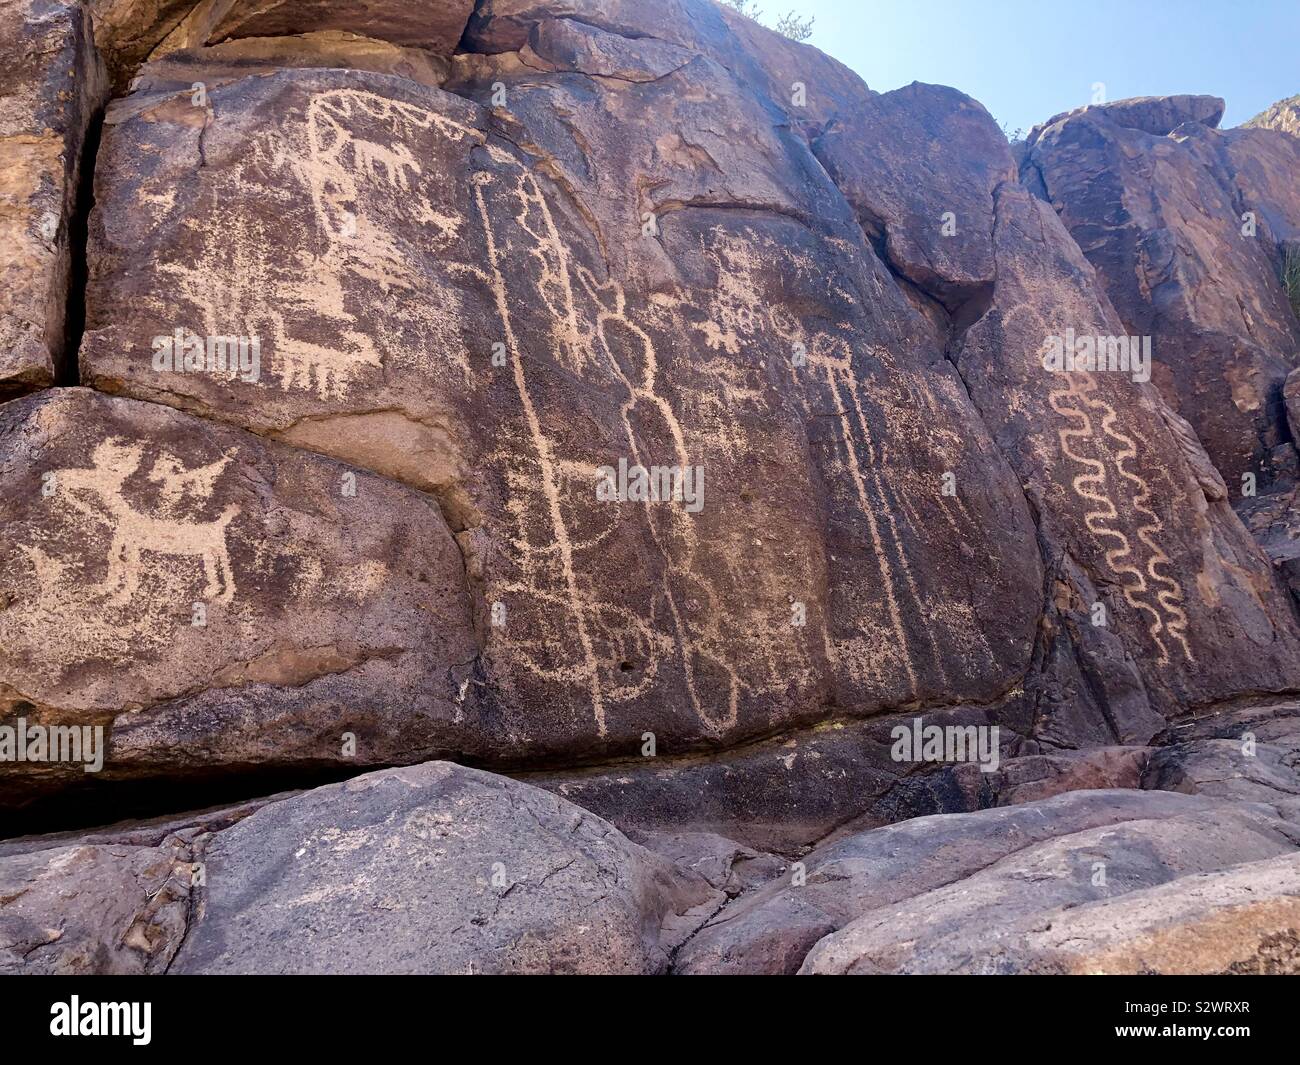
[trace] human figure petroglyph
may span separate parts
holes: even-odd
[[[57,496],[78,512],[111,528],[107,576],[102,588],[114,606],[129,603],[138,590],[144,554],[199,559],[205,580],[204,597],[226,605],[234,599],[236,587],[227,540],[228,527],[241,511],[239,505],[227,505],[215,520],[206,521],[160,518],[139,511],[123,497],[124,484],[141,468],[145,444],[126,444],[112,437],[95,446],[89,468],[69,468],[56,471]],[[162,485],[160,494],[173,508],[189,490],[204,496],[199,505],[210,499],[216,480],[234,457],[229,452],[215,463],[188,472],[175,456],[165,451],[146,478]]]
[[[676,660],[671,681],[687,687],[687,709],[716,733],[736,725],[746,685],[732,660],[726,610],[697,554],[692,515],[636,514],[665,560],[646,605],[653,617],[632,620],[613,611],[585,565],[584,553],[594,550],[606,529],[630,516],[590,513],[590,479],[572,474],[590,456],[558,445],[545,421],[543,396],[529,374],[528,355],[541,352],[578,376],[622,385],[624,453],[633,460],[648,440],[661,440],[679,467],[703,464],[690,451],[672,401],[662,391],[653,339],[617,284],[586,273],[556,224],[547,190],[527,165],[475,128],[407,103],[351,88],[316,93],[308,105],[299,156],[289,161],[311,193],[323,250],[312,252],[311,280],[277,279],[276,290],[292,297],[272,311],[264,296],[256,303],[273,373],[285,388],[310,388],[323,398],[345,398],[361,371],[393,359],[396,334],[376,329],[368,346],[350,316],[362,281],[386,291],[410,289],[411,256],[428,255],[458,239],[487,250],[481,268],[461,252],[430,263],[436,274],[476,279],[492,295],[506,352],[505,377],[515,390],[525,447],[512,441],[494,458],[512,487],[506,517],[512,528],[501,538],[510,560],[492,591],[511,600],[514,619],[522,597],[537,607],[533,624],[505,626],[492,637],[510,648],[511,667],[584,693],[599,735],[607,734],[609,708],[643,694],[654,677],[667,684],[663,666]],[[479,168],[470,185],[468,219],[459,194],[430,184],[428,159],[469,153]],[[695,673],[701,669],[727,679],[717,706],[708,706],[696,693]],[[519,307],[542,308],[550,322],[535,335],[519,337]],[[746,680],[786,692],[791,671],[771,665],[765,682],[746,670]],[[328,331],[296,289],[325,286],[331,291],[313,303],[331,318]],[[619,664],[635,660],[636,684]],[[411,222],[419,228],[419,241],[410,240]]]
[[[864,383],[853,363],[853,334],[819,333],[810,337],[797,318],[778,305],[764,307],[755,278],[761,268],[755,250],[722,229],[716,229],[712,256],[718,280],[709,322],[697,327],[716,351],[734,353],[753,336],[779,336],[787,352],[800,351],[803,366],[789,368],[792,374],[812,375],[824,383],[840,426],[839,438],[844,469],[852,490],[851,497],[866,526],[878,574],[891,645],[898,649],[897,664],[914,692],[920,687],[916,664],[922,654],[945,681],[944,665],[930,622],[931,617],[911,569],[895,515],[898,506],[882,476],[883,455],[864,403]],[[991,659],[992,655],[977,627],[969,635]],[[835,661],[840,661],[829,635],[825,637],[827,653]],[[900,369],[897,377],[909,376]],[[912,634],[919,628],[920,640]]]

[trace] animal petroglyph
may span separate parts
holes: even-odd
[[[205,582],[204,597],[228,605],[237,593],[227,540],[228,527],[241,511],[237,505],[227,505],[216,519],[208,521],[189,520],[179,517],[159,517],[139,511],[124,498],[123,491],[128,479],[140,469],[144,452],[144,444],[126,444],[111,438],[98,444],[91,455],[91,467],[62,469],[55,472],[56,498],[95,522],[109,525],[108,574],[100,589],[114,606],[126,605],[138,591],[146,557],[169,557],[199,561]],[[199,507],[210,499],[215,482],[233,458],[229,453],[211,465],[187,471],[175,456],[163,452],[145,478],[160,485],[159,496],[166,508],[175,513],[184,499],[193,498]]]
[[[352,146],[358,167],[377,177],[381,167],[389,185],[404,190],[411,189],[407,175],[408,168],[414,176],[421,174],[422,170],[405,144],[397,144],[390,148],[364,139],[355,139]]]

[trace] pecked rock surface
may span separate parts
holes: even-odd
[[[0,723],[102,727],[108,747],[102,773],[33,760],[0,764],[0,834],[35,818],[59,832],[0,843],[0,968],[43,972],[1284,971],[1294,968],[1300,600],[1294,382],[1300,331],[1278,274],[1300,241],[1300,140],[1273,127],[1220,132],[1221,99],[1148,97],[1056,115],[1013,151],[983,107],[955,89],[918,84],[880,95],[840,64],[707,0],[89,0],[0,7],[0,175],[0,342]],[[1061,336],[1152,335],[1155,377],[1043,365]],[[993,765],[895,754],[893,729],[922,721],[993,737]],[[679,499],[604,498],[601,471],[623,465],[692,471]]]
[[[106,88],[102,62],[92,43],[89,20],[80,5],[42,0],[12,0],[0,6],[0,374],[0,398],[52,385],[56,374],[75,372],[67,363],[69,301],[81,280],[73,276],[73,245],[85,242],[74,229],[82,175],[82,152],[94,113],[103,104]]]
[[[1281,395],[1282,384],[1300,356],[1300,327],[1278,279],[1280,241],[1295,238],[1300,199],[1292,176],[1300,150],[1292,136],[1272,129],[1215,130],[1222,107],[1198,106],[1196,97],[1155,101],[1138,101],[1085,109],[1055,118],[1035,132],[1021,170],[1027,183],[1052,204],[1091,263],[1129,334],[1152,337],[1156,382],[1166,399],[1190,422],[1238,499],[1244,474],[1253,473],[1262,488],[1293,475]],[[1132,121],[1130,103],[1156,121]]]
[[[1181,706],[1296,685],[1300,659],[1293,608],[1223,499],[1223,486],[1195,439],[1150,389],[1104,377],[1051,379],[1038,362],[1045,337],[1066,328],[1120,331],[1064,226],[1011,183],[1016,168],[991,118],[962,94],[919,85],[880,97],[824,57],[690,0],[661,13],[630,4],[553,6],[511,1],[478,5],[442,90],[384,70],[283,69],[240,77],[206,31],[145,67],[136,92],[112,105],[98,162],[81,379],[98,390],[168,405],[377,472],[435,497],[462,552],[478,650],[463,700],[463,733],[435,753],[563,763],[634,756],[648,732],[673,755],[736,745],[838,716],[867,716],[902,706],[988,706],[1016,733],[1065,747],[1145,743]],[[620,463],[704,469],[703,509],[597,500],[596,471]],[[261,377],[158,368],[155,339],[174,332],[261,338]],[[958,209],[955,237],[926,224],[944,200]],[[915,155],[931,144],[933,181],[909,180]],[[209,85],[200,104],[184,88],[187,77]],[[803,106],[784,83],[805,71]]]
[[[426,497],[382,478],[163,407],[110,397],[80,388],[44,392],[0,407],[0,461],[8,474],[0,505],[2,691],[5,722],[104,726],[110,753],[94,782],[264,767],[386,764],[441,746],[464,714],[458,698],[475,651],[461,558],[439,512]],[[29,762],[4,765],[0,785],[6,805],[91,781],[81,767]]]
[[[497,115],[464,98],[373,73],[290,70],[213,87],[208,112],[178,95],[126,101],[110,114],[99,164],[83,381],[102,390],[173,405],[400,479],[437,497],[464,553],[481,652],[465,707],[525,737],[534,759],[635,752],[647,730],[672,750],[727,743],[816,720],[837,704],[863,714],[898,703],[1001,699],[1029,666],[1042,579],[1025,499],[927,328],[862,240],[856,221],[809,151],[712,60],[696,56],[682,72],[612,90],[584,76],[503,72],[512,111]],[[152,339],[176,328],[263,337],[263,374],[258,382],[154,370]],[[705,469],[704,507],[613,505],[595,498],[596,469],[621,462]],[[572,136],[540,119],[558,106],[572,117]],[[652,128],[630,118],[649,109],[667,122]],[[657,235],[642,236],[644,213],[655,214]],[[945,473],[965,488],[945,497]]]
[[[968,97],[947,88],[915,85],[872,99],[890,135],[878,146],[833,125],[815,145],[818,156],[843,186],[866,231],[880,233],[889,266],[916,288],[996,443],[1017,471],[1034,511],[1047,570],[1047,593],[1033,673],[1025,682],[1039,714],[1033,734],[1065,747],[1148,741],[1153,726],[1176,707],[1250,691],[1262,665],[1268,690],[1292,689],[1300,656],[1292,608],[1227,501],[1227,489],[1190,427],[1166,406],[1156,389],[1119,372],[1048,373],[1041,360],[1049,337],[1118,335],[1124,329],[1079,248],[1051,209],[1014,183],[1011,153],[985,110]],[[923,144],[931,145],[926,182],[900,179]],[[1103,624],[1093,622],[1098,602],[1104,607]],[[953,213],[951,234],[943,226],[945,211]]]

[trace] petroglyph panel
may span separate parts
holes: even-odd
[[[491,131],[487,114],[462,99],[381,76],[314,71],[276,74],[215,88],[207,113],[173,99],[129,102],[111,117],[103,158],[83,371],[89,384],[189,409],[362,462],[380,451],[358,426],[385,426],[418,456],[375,468],[433,493],[455,527],[473,600],[480,660],[457,696],[455,725],[470,731],[491,720],[503,755],[525,748],[536,757],[635,750],[648,730],[669,748],[730,742],[844,708],[861,713],[915,700],[1000,697],[1028,666],[1041,579],[1025,502],[923,324],[843,227],[848,213],[823,229],[769,212],[693,209],[664,213],[662,243],[611,230],[617,220],[582,189]],[[154,371],[149,340],[178,326],[203,334],[261,337],[261,379]],[[628,465],[703,469],[703,506],[597,499],[598,469]],[[673,268],[653,281],[636,264],[653,260]],[[830,184],[815,189],[809,203],[832,199]],[[135,199],[155,205],[141,222]],[[942,494],[948,473],[960,490]]]
[[[1290,687],[1298,678],[1300,652],[1291,613],[1265,563],[1219,490],[1207,497],[1184,448],[1170,433],[1161,398],[1151,385],[1135,383],[1127,372],[1049,372],[1042,363],[1050,338],[1071,329],[1081,334],[1123,335],[1117,317],[1093,286],[1092,272],[1049,206],[1008,185],[998,193],[998,295],[991,310],[969,330],[959,359],[963,374],[1040,509],[1044,533],[1089,574],[1107,614],[1104,628],[1117,634],[1141,675],[1152,706],[1168,715],[1180,704],[1224,698],[1234,692]],[[1086,601],[1075,606],[1086,617],[1095,604]]]
[[[439,514],[419,494],[368,474],[161,407],[73,389],[45,393],[6,405],[0,418],[0,456],[8,472],[0,505],[0,713],[55,723],[104,725],[111,739],[103,778],[171,773],[182,767],[341,762],[344,731],[356,733],[359,759],[368,764],[404,757],[411,744],[447,743],[465,663],[473,658],[472,631],[459,554]],[[31,791],[20,769],[5,772],[9,790]]]

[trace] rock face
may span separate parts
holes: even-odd
[[[474,5],[472,0],[421,0],[411,3],[374,2],[370,0],[92,0],[87,0],[97,45],[106,58],[116,86],[123,90],[144,60],[230,41],[254,40],[253,50],[267,47],[273,40],[292,45],[294,36],[323,34],[370,39],[408,48],[425,62],[450,55],[459,41]],[[367,46],[363,40],[348,58],[336,65],[351,66]]]
[[[177,824],[156,845],[95,842],[49,848],[37,839],[0,856],[0,972],[333,973],[653,973],[665,970],[670,953],[726,899],[704,879],[631,842],[607,823],[538,789],[444,762],[386,771],[269,803],[225,827],[211,816]]]
[[[1098,291],[1092,268],[1050,208],[1007,179],[1014,165],[988,114],[968,98],[945,88],[913,86],[872,100],[888,136],[883,149],[831,129],[816,147],[828,170],[839,178],[865,229],[882,232],[889,266],[921,291],[974,404],[1019,476],[1035,512],[1050,582],[1035,672],[1027,682],[1044,717],[1035,732],[1065,746],[1145,742],[1161,716],[1200,698],[1192,691],[1215,688],[1210,701],[1251,687],[1250,676],[1266,661],[1270,688],[1292,688],[1298,653],[1292,612],[1227,503],[1224,486],[1193,434],[1152,388],[1125,372],[1049,373],[1042,360],[1053,338],[1115,336],[1125,332],[1107,298]],[[898,179],[922,143],[935,143],[933,175],[923,183]],[[912,230],[911,245],[889,236],[898,230]]]
[[[1300,146],[1287,134],[1265,129],[1214,131],[1222,101],[1213,110],[1176,104],[1155,109],[1143,101],[1138,122],[1122,105],[1087,109],[1059,117],[1034,134],[1021,173],[1051,203],[1091,262],[1130,335],[1152,337],[1156,381],[1166,399],[1191,423],[1238,499],[1244,473],[1253,475],[1262,487],[1288,475],[1285,420],[1281,399],[1281,385],[1300,356],[1300,327],[1278,280],[1280,241],[1295,237],[1300,200],[1293,177]]]
[[[1300,328],[1282,276],[1300,252],[1300,139],[1267,124],[1221,132],[1222,99],[1188,95],[1120,101],[1054,116],[1013,150],[981,104],[952,88],[920,84],[876,94],[843,65],[708,0],[88,0],[84,3],[0,4],[0,516],[0,831],[45,834],[0,843],[0,968],[45,972],[1279,971],[1294,967],[1297,816],[1295,701],[1300,686],[1300,455],[1296,449]]]
[[[865,713],[902,702],[998,699],[1029,665],[1041,579],[1029,508],[926,326],[872,256],[833,184],[807,182],[814,157],[744,96],[726,71],[699,57],[685,73],[615,91],[536,72],[504,73],[513,112],[497,117],[460,97],[374,74],[292,70],[211,89],[211,113],[173,95],[114,108],[101,152],[83,380],[98,389],[174,405],[356,463],[435,495],[463,548],[482,649],[466,712],[510,723],[537,759],[635,752],[647,730],[668,750],[732,741],[823,717],[831,704]],[[262,338],[262,378],[157,371],[151,339],[175,330]],[[696,502],[608,502],[597,497],[598,470],[619,465],[704,470]],[[633,124],[610,128],[605,106],[666,114],[675,133]],[[560,100],[572,114],[573,135],[524,125]],[[702,79],[720,102],[699,105],[686,87]],[[573,136],[589,146],[589,161],[573,156]],[[642,213],[656,216],[655,234],[642,236]],[[1019,590],[993,608],[994,588]],[[526,138],[538,166],[511,141]]]
[[[78,4],[29,0],[6,3],[0,10],[0,216],[0,398],[51,385],[57,373],[67,373],[69,301],[81,298],[69,290],[83,283],[74,273],[74,244],[84,244],[84,237],[75,231],[83,146],[94,114],[103,103],[106,90],[101,60],[93,45],[88,17]]]
[[[1261,128],[1277,130],[1300,137],[1300,94],[1278,102],[1244,124],[1242,128]]]
[[[389,763],[444,744],[465,712],[458,699],[475,652],[460,555],[437,509],[422,495],[373,475],[155,405],[115,399],[82,389],[61,389],[0,407],[0,454],[9,477],[0,507],[4,611],[0,612],[0,651],[5,665],[4,714],[46,726],[102,726],[109,746],[102,773],[41,762],[6,766],[0,785],[9,804],[56,787],[126,778],[184,776],[225,767]]]

